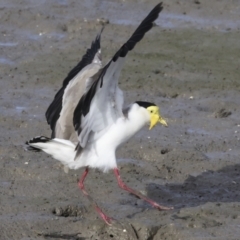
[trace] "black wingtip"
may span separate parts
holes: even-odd
[[[155,6],[151,11],[140,24],[138,27],[129,39],[119,50],[114,56],[111,60],[115,62],[118,58],[119,57],[125,57],[129,51],[131,51],[135,46],[144,36],[153,26],[154,25],[154,21],[158,18],[159,14],[162,10],[163,9],[162,2],[161,2]]]
[[[63,86],[67,86],[70,80],[74,77],[86,66],[92,62],[96,54],[101,47],[101,35],[104,29],[104,27],[102,27],[99,33],[96,37],[95,40],[92,41],[90,49],[89,47],[86,52],[83,56],[80,62],[69,72],[68,76],[64,79],[63,84]]]

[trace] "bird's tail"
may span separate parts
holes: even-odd
[[[42,136],[38,136],[26,142],[26,150],[33,151],[38,152],[36,151],[41,151],[45,152],[61,162],[65,165],[65,166],[74,161],[75,156],[76,152],[75,150],[76,148],[75,144],[68,140],[60,139],[56,138],[52,139]]]
[[[39,152],[43,149],[39,147],[41,146],[38,146],[38,143],[45,143],[51,140],[50,138],[42,136],[38,136],[28,141],[26,141],[25,145],[26,143],[26,145],[25,149],[29,151]],[[34,145],[37,144],[37,145],[35,148]]]

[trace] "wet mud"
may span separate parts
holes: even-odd
[[[107,226],[98,216],[90,204],[78,188],[77,183],[79,176],[83,173],[83,169],[66,173],[58,162],[43,153],[28,152],[24,150],[24,142],[38,135],[50,136],[50,131],[45,119],[45,112],[69,70],[78,62],[103,25],[106,24],[102,37],[102,55],[105,63],[128,38],[139,23],[157,2],[153,1],[80,1],[68,0],[44,1],[22,0],[18,2],[3,0],[0,4],[0,69],[0,96],[1,100],[0,131],[0,240],[13,239],[69,239],[73,240],[94,239],[151,239],[155,240],[194,239],[240,239],[240,165],[239,161],[240,149],[240,56],[239,1],[164,1],[164,8],[155,26],[144,38],[129,55],[121,75],[120,86],[124,91],[126,104],[139,100],[153,101],[160,106],[162,115],[168,120],[169,128],[159,126],[150,131],[146,127],[120,149],[117,153],[120,172],[123,180],[130,186],[137,189],[162,205],[173,206],[175,210],[161,211],[153,209],[150,205],[119,189],[113,171],[106,174],[91,169],[84,185],[104,211],[116,220],[112,226]]]

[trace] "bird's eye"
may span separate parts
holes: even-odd
[[[149,111],[152,113],[153,113],[153,110]]]

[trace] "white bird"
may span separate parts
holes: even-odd
[[[148,15],[142,22],[127,42],[120,48],[109,62],[102,68],[101,58],[100,41],[101,32],[96,38],[91,47],[83,57],[81,61],[68,75],[64,81],[62,87],[55,96],[46,113],[47,120],[51,127],[53,136],[49,138],[41,136],[26,142],[28,150],[39,151],[43,151],[50,155],[61,162],[70,169],[78,169],[85,166],[85,171],[78,184],[85,196],[87,196],[101,217],[107,224],[111,224],[112,218],[108,217],[98,206],[84,188],[84,180],[87,175],[90,168],[97,168],[105,172],[113,169],[120,187],[141,198],[148,202],[154,207],[160,210],[167,210],[172,208],[162,206],[150,199],[146,196],[128,187],[121,179],[117,165],[115,152],[118,147],[128,140],[143,127],[148,124],[151,130],[158,122],[167,127],[167,123],[160,115],[159,107],[153,103],[138,101],[124,108],[123,107],[124,99],[123,94],[118,85],[119,76],[126,56],[143,37],[152,27],[154,22],[163,8],[160,2]]]

